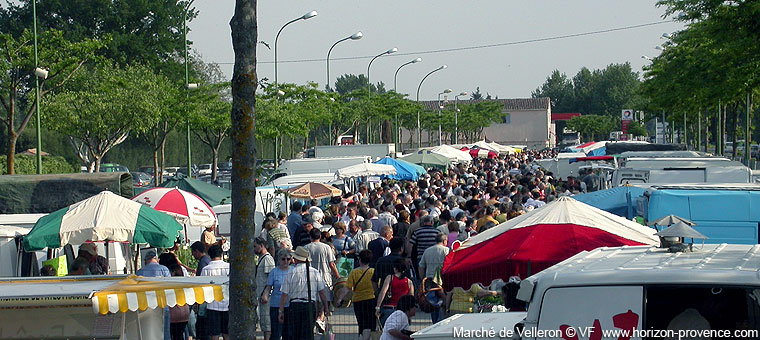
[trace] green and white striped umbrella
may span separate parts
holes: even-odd
[[[77,245],[90,241],[108,241],[139,243],[146,243],[156,247],[171,247],[182,229],[181,225],[171,216],[139,203],[115,194],[109,191],[104,191],[94,196],[40,218],[29,233],[25,236],[23,241],[25,250],[30,251],[39,250],[47,247],[56,248],[69,244]]]

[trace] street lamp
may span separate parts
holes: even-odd
[[[40,105],[40,87],[39,78],[47,79],[48,72],[38,67],[38,45],[37,28],[36,5],[36,0],[32,0],[33,13],[34,39],[35,77],[35,86],[36,96],[35,94],[36,124],[37,145],[36,154],[36,166],[37,174],[42,174],[42,161],[41,156],[42,152],[41,143],[41,128]],[[12,173],[13,169],[9,169],[8,173]]]
[[[397,92],[397,76],[401,68],[402,68],[405,66],[410,64],[422,62],[422,58],[419,57],[411,61],[405,63],[400,66],[396,71],[394,75],[394,92]]]
[[[436,72],[444,69],[447,68],[447,65],[443,65],[438,68],[429,72],[426,76],[424,76],[418,86],[417,92],[416,95],[416,101],[419,102],[419,95],[420,89],[426,78],[432,74]],[[418,144],[418,148],[422,147],[421,146],[421,139],[420,118],[420,113],[418,110],[417,117],[417,130]]]
[[[370,72],[370,68],[372,63],[376,59],[384,55],[391,54],[396,52],[399,50],[395,47],[393,48],[388,50],[373,57],[369,63],[368,66],[367,71],[368,93],[368,102],[367,104],[369,108],[370,103],[371,91]],[[367,140],[369,142],[371,141],[370,136],[368,133]],[[370,120],[368,120],[368,125],[369,127],[370,121]],[[368,132],[369,132],[369,128],[368,127]],[[368,113],[369,115],[369,111],[368,109]]]
[[[397,69],[394,75],[394,89],[393,87],[394,92],[397,92],[397,76],[401,68],[405,66],[410,64],[422,62],[422,58],[419,57],[403,64]],[[400,143],[400,128],[398,120],[398,111],[396,111],[395,116],[395,139],[397,151],[399,149]]]
[[[326,68],[327,72],[326,85],[328,92],[330,89],[330,69],[329,64],[330,56],[331,52],[335,46],[339,43],[350,39],[351,40],[357,40],[362,39],[363,35],[361,31],[358,32],[348,37],[341,39],[334,43],[328,51],[326,62]]]
[[[447,94],[452,92],[452,89],[446,89],[442,92],[438,94],[438,119],[439,121],[438,128],[439,146],[442,145],[442,136],[441,117],[441,111],[442,107],[440,98],[442,94]]]
[[[183,26],[184,57],[185,71],[185,86],[187,90],[198,88],[198,84],[189,84],[189,72],[188,55],[187,32],[187,18],[190,7],[195,0],[191,0],[184,9]],[[188,111],[186,121],[186,133],[187,155],[187,164],[188,178],[192,178],[192,170],[191,147],[191,139],[190,116]],[[186,92],[186,98],[189,98],[189,92]]]
[[[466,96],[469,94],[466,92],[461,92],[460,94],[456,95],[455,96],[455,132],[454,137],[453,144],[458,144],[458,114],[459,110],[457,106],[458,102],[458,97],[461,96]]]
[[[278,82],[277,61],[277,45],[279,36],[283,29],[290,24],[295,22],[299,20],[305,20],[317,16],[317,11],[310,11],[302,16],[292,20],[283,25],[278,32],[276,36],[274,48],[274,72],[275,84],[279,83]]]

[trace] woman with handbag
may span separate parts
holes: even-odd
[[[410,295],[414,296],[414,287],[412,281],[406,276],[407,268],[404,259],[399,259],[394,262],[393,267],[394,274],[386,276],[383,282],[382,287],[379,292],[375,310],[376,315],[379,319],[381,325],[384,325],[386,320],[395,310],[399,300],[403,296]]]
[[[346,227],[345,223],[341,222],[336,222],[333,226],[335,234],[332,238],[332,243],[336,251],[336,257],[342,257],[355,258],[356,249],[354,240],[350,236],[346,235]]]
[[[373,308],[375,305],[375,296],[371,278],[375,269],[368,267],[372,257],[372,252],[367,249],[360,251],[358,258],[360,266],[352,271],[349,275],[346,284],[347,288],[353,291],[352,300],[354,311],[359,328],[359,335],[361,340],[369,340],[371,333],[376,327],[376,318],[373,312]]]

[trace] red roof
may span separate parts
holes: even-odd
[[[553,121],[564,120],[562,121],[569,120],[574,117],[578,117],[581,116],[581,113],[552,113],[551,116],[551,120]]]

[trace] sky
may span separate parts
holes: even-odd
[[[278,30],[287,22],[313,10],[319,12],[316,17],[292,23],[283,30],[278,41],[278,78],[280,82],[303,84],[313,80],[323,90],[326,80],[326,55],[332,44],[361,30],[363,39],[340,42],[330,55],[330,81],[333,86],[336,78],[344,74],[366,74],[368,64],[373,57],[394,47],[398,48],[398,52],[377,58],[371,65],[370,79],[373,83],[383,81],[387,90],[393,89],[394,74],[401,65],[418,57],[424,61],[403,67],[397,76],[398,92],[408,94],[410,99],[415,99],[418,86],[427,73],[443,65],[447,68],[429,75],[420,88],[419,100],[433,100],[446,89],[452,89],[454,93],[480,91],[499,98],[527,98],[556,69],[572,77],[584,66],[590,69],[603,69],[609,64],[630,62],[634,71],[640,72],[646,61],[641,55],[655,56],[660,52],[654,47],[664,42],[661,34],[682,29],[684,25],[662,18],[665,8],[655,6],[656,0],[521,0],[431,0],[381,1],[355,0],[259,0],[258,5],[258,37],[272,48],[259,44],[257,51],[257,77],[274,79],[274,41]],[[200,13],[190,24],[188,38],[204,61],[218,63],[227,76],[231,77],[234,59],[229,22],[234,12],[234,0],[196,0],[193,5]]]

